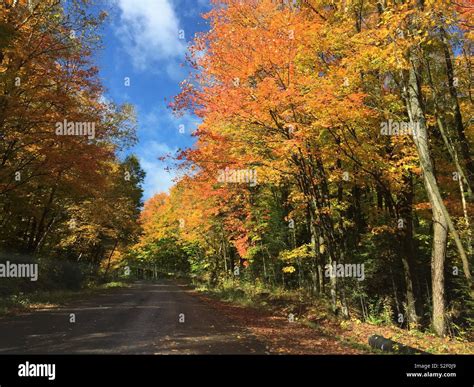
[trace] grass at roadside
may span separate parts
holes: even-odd
[[[333,338],[355,349],[365,352],[381,353],[370,348],[368,344],[368,338],[372,335],[377,334],[418,350],[433,354],[474,354],[474,343],[467,337],[450,337],[440,338],[429,332],[421,332],[417,330],[407,330],[390,324],[375,324],[363,321],[354,316],[349,319],[338,318],[332,314],[329,304],[323,300],[316,300],[306,297],[295,291],[285,291],[281,289],[265,289],[258,284],[247,284],[229,280],[214,288],[201,284],[195,285],[195,290],[201,292],[214,299],[246,308],[251,308],[265,311],[284,320],[293,315],[295,321],[301,325],[312,329],[314,333]]]
[[[47,291],[43,290],[32,293],[22,293],[0,298],[0,316],[6,316],[37,309],[43,309],[52,308],[77,300],[96,294],[96,293],[106,291],[111,289],[129,287],[128,283],[116,281],[98,285],[97,284],[91,285],[83,289],[75,291],[69,290],[61,290]]]

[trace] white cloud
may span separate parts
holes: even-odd
[[[116,32],[136,69],[141,70],[153,69],[161,61],[175,61],[180,58],[183,58],[186,48],[185,40],[180,40],[179,37],[180,26],[179,19],[172,5],[172,0],[115,0],[117,5],[120,10],[120,25],[116,27]]]
[[[167,192],[174,183],[173,180],[176,176],[173,170],[168,171],[166,167],[168,163],[159,160],[158,158],[163,156],[174,155],[178,149],[169,147],[167,144],[152,140],[148,140],[141,145],[138,153],[139,155],[140,164],[146,173],[146,178],[144,184],[144,195],[146,200],[159,192]]]
[[[162,107],[156,107],[150,110],[139,112],[140,120],[139,118],[140,126],[139,135],[141,140],[134,151],[139,157],[141,164],[147,175],[144,184],[145,198],[149,198],[159,192],[166,192],[173,184],[173,179],[179,177],[181,173],[176,169],[174,161],[170,160],[159,160],[160,157],[167,156],[175,157],[180,149],[191,145],[194,140],[190,135],[197,127],[199,123],[198,119],[190,115],[186,115],[178,118],[173,116],[170,110]],[[184,125],[185,133],[179,134],[179,125]],[[171,167],[171,172],[166,169],[167,166]]]
[[[196,117],[188,113],[178,117],[174,116],[170,109],[163,107],[156,107],[147,112],[142,113],[140,123],[140,133],[142,137],[147,136],[154,136],[159,133],[168,137],[169,138],[173,137],[177,140],[183,140],[182,138],[178,139],[177,137],[190,136],[198,127],[201,121]],[[180,125],[183,125],[184,133],[179,133]]]
[[[170,188],[174,185],[174,181],[175,176],[172,171],[168,171],[163,167],[158,166],[156,161],[150,161],[142,157],[140,159],[140,164],[143,169],[146,173],[146,179],[144,185],[144,199],[146,200],[150,198],[156,194],[160,192],[168,192]]]
[[[177,147],[173,148],[164,143],[153,140],[150,141],[145,141],[147,142],[143,144],[143,148],[141,154],[148,158],[154,157],[155,158],[163,156],[170,154],[175,154],[178,149]]]
[[[187,74],[185,70],[182,65],[182,62],[174,61],[170,61],[166,66],[166,72],[169,78],[174,81],[176,82],[180,82],[187,77]]]

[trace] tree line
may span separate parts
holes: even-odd
[[[58,0],[34,1],[7,1],[0,3],[0,241],[1,261],[24,260],[40,263],[40,282],[44,280],[44,286],[62,287],[69,277],[76,286],[89,275],[96,278],[100,268],[108,272],[111,258],[136,240],[139,230],[137,220],[141,207],[143,173],[136,156],[119,157],[136,142],[136,122],[132,105],[116,105],[103,97],[105,91],[101,83],[93,56],[101,46],[100,27],[107,16],[105,12],[93,14],[88,0],[71,1],[66,4]],[[2,280],[2,292],[14,293],[18,288]]]
[[[296,1],[265,1],[213,0],[212,10],[205,16],[210,26],[209,31],[195,36],[188,58],[193,70],[170,106],[179,115],[190,111],[203,121],[195,133],[195,146],[178,154],[176,165],[182,176],[168,194],[160,194],[148,201],[142,214],[143,237],[131,253],[138,261],[160,263],[165,270],[188,273],[215,286],[229,278],[255,283],[297,290],[315,299],[327,299],[334,313],[344,317],[388,314],[388,320],[407,328],[431,329],[439,335],[454,334],[472,326],[473,286],[470,269],[473,260],[472,225],[474,166],[472,152],[473,130],[473,65],[472,60],[474,7],[467,1],[413,0],[385,0],[377,2],[312,0]],[[364,279],[350,274],[364,269]],[[165,254],[171,244],[177,253]]]

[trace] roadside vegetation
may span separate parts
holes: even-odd
[[[255,306],[283,302],[300,318],[315,304],[322,315],[330,314],[349,327],[385,327],[393,336],[422,337],[420,347],[429,348],[434,334],[440,338],[433,347],[438,352],[447,341],[472,343],[474,314],[472,268],[473,260],[472,228],[474,167],[472,155],[473,138],[472,61],[472,6],[466,1],[456,2],[436,1],[332,2],[313,0],[291,2],[222,0],[205,16],[211,26],[209,32],[196,36],[188,58],[194,70],[171,105],[176,114],[194,113],[203,121],[195,133],[196,146],[180,153],[176,160],[180,178],[168,194],[158,194],[147,202],[141,217],[144,234],[129,256],[146,271],[160,269],[170,272],[187,273],[193,281],[225,299]]]
[[[112,269],[126,248],[137,241],[140,230],[137,222],[141,208],[143,174],[136,156],[125,152],[136,142],[134,109],[128,105],[118,106],[103,98],[104,93],[93,58],[101,44],[100,27],[106,17],[105,13],[95,14],[90,12],[90,2],[81,0],[70,1],[66,11],[62,1],[0,1],[0,265],[36,265],[37,278],[16,278],[5,270],[1,272],[0,289],[1,311],[67,299],[76,292],[101,286],[111,280]],[[70,123],[73,130],[68,132]],[[87,132],[77,131],[86,128]]]
[[[87,298],[96,294],[106,291],[119,288],[125,288],[129,286],[129,282],[123,281],[112,281],[100,285],[92,284],[80,290],[42,290],[26,293],[21,292],[0,298],[0,316],[9,316],[41,309],[47,309],[59,307],[71,302]]]

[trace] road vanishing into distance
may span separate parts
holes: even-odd
[[[243,327],[239,326],[193,294],[188,288],[168,281],[162,281],[156,284],[136,283],[130,287],[104,292],[58,308],[38,310],[0,319],[0,354],[266,354],[266,347]],[[74,314],[75,322],[71,322],[71,314]]]

